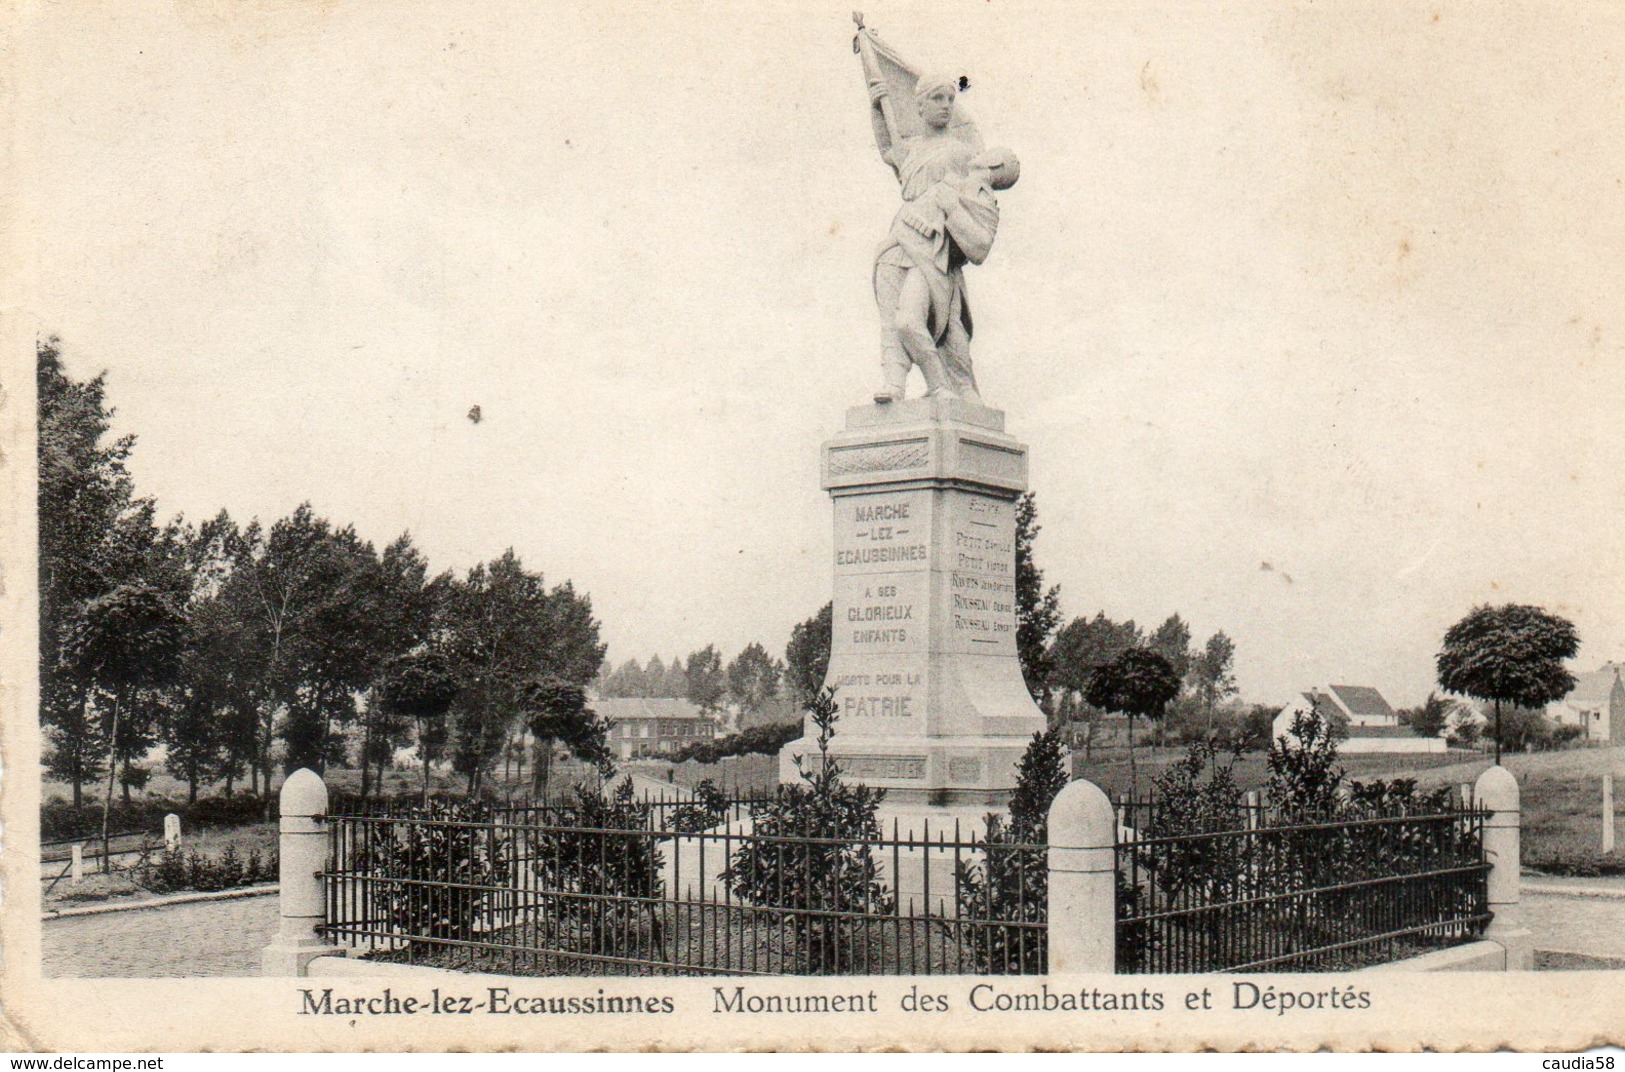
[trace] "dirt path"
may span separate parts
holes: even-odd
[[[278,897],[263,896],[52,920],[42,923],[42,967],[46,977],[100,977],[257,976],[261,952],[277,928]]]

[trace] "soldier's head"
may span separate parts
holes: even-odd
[[[937,74],[922,77],[916,85],[915,97],[922,119],[928,127],[940,130],[946,128],[952,120],[954,104],[958,91],[957,79],[951,76]]]
[[[1010,149],[1002,147],[994,147],[983,151],[970,161],[969,167],[973,176],[980,177],[979,173],[985,173],[987,186],[996,191],[1004,191],[1015,185],[1020,175],[1020,161]]]

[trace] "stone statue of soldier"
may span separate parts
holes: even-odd
[[[1019,177],[1019,162],[1008,149],[983,149],[975,126],[957,112],[958,80],[940,75],[917,77],[860,25],[858,49],[866,64],[877,147],[900,181],[903,202],[875,258],[873,283],[882,326],[882,386],[873,396],[882,404],[903,399],[909,367],[919,366],[929,395],[959,397],[980,402],[969,350],[972,322],[962,272],[965,263],[981,264],[991,250],[1000,215],[994,192],[1009,189]],[[895,100],[899,87],[913,81],[909,100]]]

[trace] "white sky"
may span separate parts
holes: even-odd
[[[304,499],[380,543],[409,528],[436,568],[463,568],[513,545],[529,565],[590,592],[614,660],[761,640],[773,651],[830,594],[830,525],[817,448],[878,380],[870,259],[896,204],[896,183],[874,153],[846,6],[745,4],[245,3],[39,6],[24,141],[38,244],[36,318],[82,376],[106,367],[120,427],[140,434],[134,474],[166,513],[278,517]],[[1625,155],[1620,148],[1625,8],[1472,4],[1012,4],[935,2],[870,6],[868,22],[905,56],[971,77],[966,101],[989,143],[1011,145],[1024,164],[989,264],[969,273],[983,393],[1027,444],[1044,527],[1038,555],[1069,616],[1104,611],[1151,627],[1172,611],[1236,638],[1243,695],[1265,701],[1325,681],[1376,684],[1398,705],[1424,696],[1441,632],[1476,602],[1535,602],[1572,617],[1585,641],[1578,668],[1625,656],[1621,264],[1625,264]]]

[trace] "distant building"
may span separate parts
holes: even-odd
[[[1546,714],[1560,725],[1578,725],[1582,732],[1581,740],[1591,744],[1614,745],[1625,743],[1625,685],[1621,679],[1621,665],[1608,662],[1597,671],[1576,676],[1576,686],[1564,699],[1547,706]]]
[[[590,706],[600,716],[613,722],[608,740],[620,760],[628,760],[669,755],[684,745],[717,737],[718,721],[689,700],[654,698],[601,698],[593,701]]]
[[[1418,736],[1401,724],[1397,713],[1377,689],[1365,686],[1329,685],[1307,691],[1286,705],[1276,717],[1272,726],[1272,739],[1290,735],[1292,723],[1298,714],[1314,711],[1327,723],[1345,729],[1348,737],[1339,743],[1339,751],[1348,754],[1392,752],[1444,752],[1447,746],[1443,739]]]

